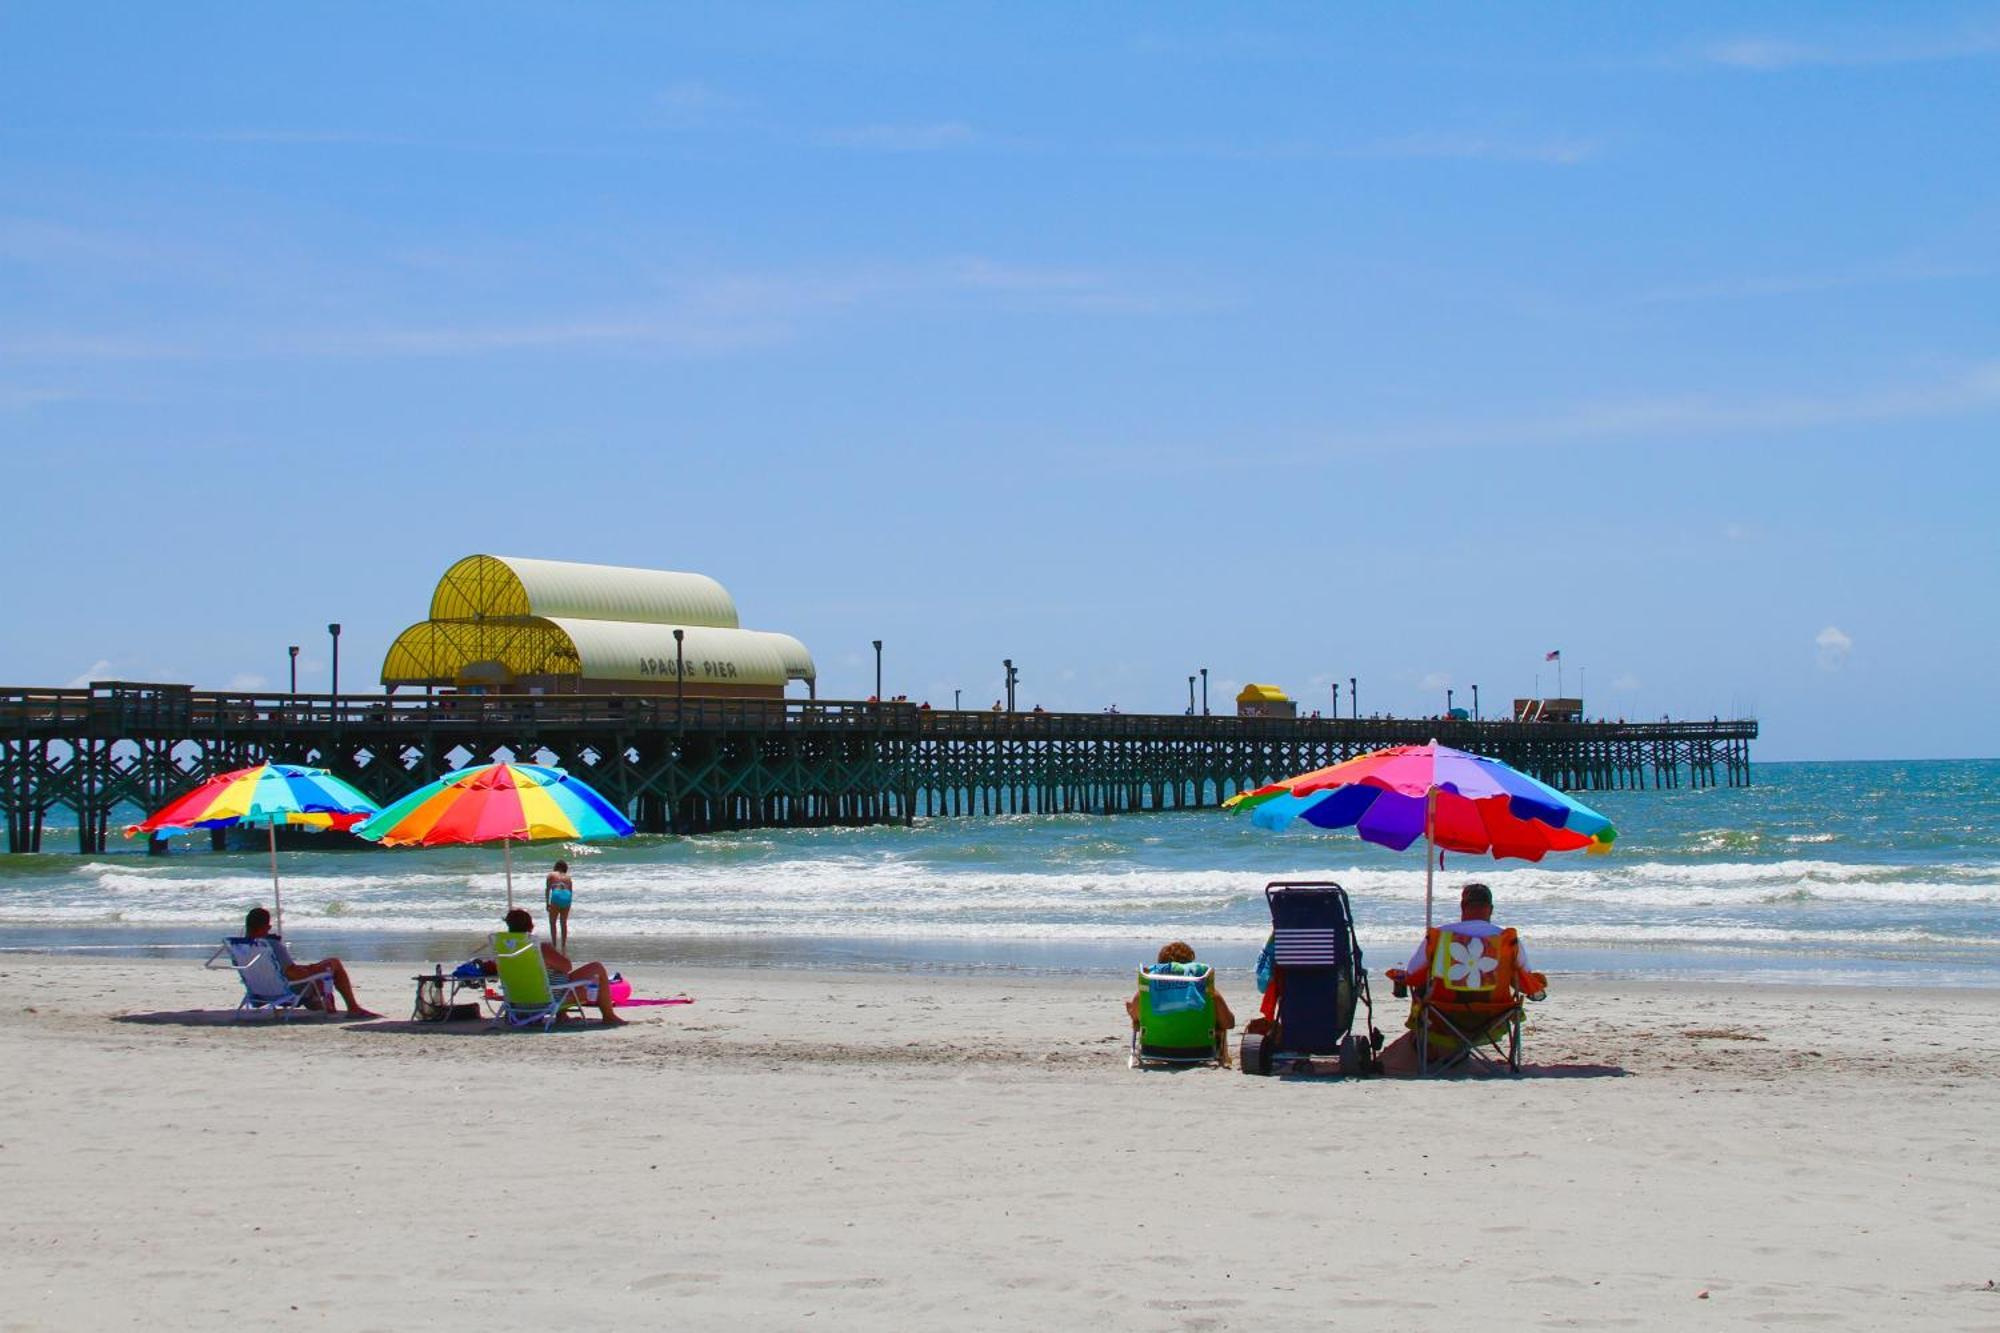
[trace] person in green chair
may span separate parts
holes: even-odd
[[[1227,1032],[1235,1026],[1235,1019],[1232,1011],[1218,989],[1214,985],[1211,972],[1210,993],[1214,1008],[1214,1019],[1220,1053],[1220,1063],[1226,1068],[1229,1064]],[[1196,954],[1192,947],[1181,941],[1173,941],[1163,946],[1159,952],[1157,962],[1162,965],[1190,965],[1196,962]],[[1136,993],[1124,1003],[1135,1031],[1140,1027],[1140,996]]]
[[[615,1012],[611,997],[611,975],[600,962],[574,964],[552,944],[542,940],[540,949],[543,961],[553,981],[563,980],[595,984],[597,1004],[603,1023],[617,1025],[627,1022]],[[525,909],[515,907],[506,914],[504,921],[508,932],[531,935],[535,928],[534,916]]]

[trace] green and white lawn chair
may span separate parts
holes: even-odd
[[[245,993],[234,1014],[237,1019],[254,1012],[275,1013],[284,1019],[298,1012],[331,1012],[334,1007],[331,971],[323,971],[295,981],[287,977],[281,963],[281,947],[274,936],[256,938],[230,937],[205,961],[204,967],[215,968],[224,965],[234,969],[243,985]]]
[[[1138,1068],[1154,1064],[1178,1065],[1223,1064],[1225,1038],[1216,1025],[1213,971],[1206,963],[1166,963],[1140,968],[1137,974],[1138,1026],[1133,1030],[1129,1067]]]
[[[498,983],[503,997],[497,1018],[511,1029],[539,1025],[545,1031],[551,1030],[564,1013],[573,1008],[579,1011],[593,989],[588,982],[553,981],[547,969],[538,942],[531,933],[499,932],[492,939]]]

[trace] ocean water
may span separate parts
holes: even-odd
[[[541,872],[560,854],[576,873],[575,941],[597,955],[753,965],[1118,970],[1168,938],[1185,938],[1223,965],[1247,964],[1269,928],[1261,888],[1268,879],[1335,879],[1352,894],[1362,941],[1376,967],[1406,955],[1423,920],[1422,853],[1399,854],[1301,824],[1277,834],[1213,811],[1136,815],[933,819],[902,828],[783,830],[516,849],[516,895],[538,907]],[[1588,794],[1621,831],[1610,857],[1558,856],[1538,865],[1449,856],[1438,881],[1446,920],[1458,882],[1475,877],[1493,886],[1501,919],[1520,928],[1542,967],[1623,975],[1719,974],[1741,978],[2000,985],[2000,761],[1759,764],[1754,788]],[[89,858],[66,852],[0,858],[0,947],[169,952],[208,944],[250,904],[269,901],[268,859],[260,852],[210,853],[205,836],[182,840],[171,858],[146,858],[141,846]],[[491,929],[505,895],[499,849],[386,850],[334,846],[281,853],[287,933],[364,957],[449,958]]]

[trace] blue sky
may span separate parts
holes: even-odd
[[[2000,6],[1196,6],[102,5],[0,5],[0,440],[6,463],[0,679],[48,685],[99,676],[281,685],[288,642],[323,684],[326,621],[343,621],[343,682],[366,682],[449,561],[474,550],[702,570],[728,585],[749,625],[796,633],[819,659],[823,696],[865,696],[883,637],[889,693],[990,704],[1006,655],[1021,663],[1023,704],[1180,710],[1190,672],[1209,666],[1212,701],[1259,679],[1323,706],[1330,679],[1360,678],[1362,710],[1437,711],[1447,685],[1492,702],[1529,691],[1553,647],[1606,716],[1755,712],[1766,758],[2000,754],[1988,682],[2000,649],[2000,449]]]

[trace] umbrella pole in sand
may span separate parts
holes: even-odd
[[[267,822],[273,890],[273,906],[277,933],[282,936],[283,930],[282,907],[280,892],[277,854],[275,842],[275,818]]]
[[[1426,792],[1425,828],[1426,844],[1426,910],[1425,927],[1427,934],[1433,925],[1433,903],[1434,875],[1437,859],[1434,837],[1434,817],[1437,793],[1437,788],[1433,787]]]
[[[514,909],[514,899],[511,860],[511,839],[503,839],[503,854],[506,871],[507,905],[510,912]]]

